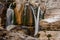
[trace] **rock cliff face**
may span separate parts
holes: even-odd
[[[46,8],[45,19],[41,20],[40,25],[43,27],[49,27],[53,28],[51,27],[55,28],[55,30],[59,28],[60,24],[59,26],[60,21],[60,17],[56,17],[59,16],[60,16],[60,0],[48,0],[45,2]],[[51,28],[51,30],[52,30],[52,29]]]
[[[46,8],[47,14],[46,12],[47,16],[46,14],[47,17],[49,13],[50,16],[59,15],[60,15],[60,0],[47,0],[47,3],[44,4],[46,4]]]
[[[46,2],[47,8],[48,9],[53,9],[60,8],[60,0],[48,0],[47,4]]]
[[[47,7],[46,8],[45,19],[42,19],[40,22],[41,27],[42,25],[42,29],[46,29],[42,31],[41,31],[37,34],[41,34],[39,36],[39,38],[32,37],[28,35],[25,34],[28,34],[29,29],[28,31],[24,29],[22,29],[24,30],[20,29],[20,25],[19,28],[17,25],[17,28],[13,28],[9,30],[9,28],[6,28],[10,31],[7,31],[7,30],[0,27],[0,40],[4,40],[2,39],[7,40],[49,40],[47,39],[54,40],[60,40],[60,31],[54,31],[54,30],[60,30],[60,0],[38,0],[41,4],[45,4],[43,5]],[[25,1],[26,0],[22,1],[24,0],[19,1],[21,0],[16,0],[17,4],[19,3],[17,2],[21,3]],[[30,1],[34,6],[34,4],[36,0],[30,0]],[[1,24],[1,18],[0,20],[0,24]],[[13,27],[12,25],[11,27]],[[33,30],[35,29],[31,28],[33,29]],[[47,31],[44,31],[46,30],[47,30]],[[48,30],[50,30],[50,31],[48,31]],[[53,30],[52,32],[51,30]],[[0,25],[0,26],[1,26],[2,25]],[[31,31],[33,32],[32,30]]]

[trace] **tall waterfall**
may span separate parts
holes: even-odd
[[[35,32],[34,36],[38,33],[39,27],[39,18],[40,14],[39,16],[40,12],[40,7],[39,5],[38,10],[37,17],[36,17],[34,9],[31,7],[33,11],[34,18],[35,22]]]
[[[7,26],[12,25],[13,24],[14,16],[14,10],[11,8],[12,2],[7,10],[6,18],[7,16],[6,25]]]
[[[34,36],[38,33],[39,27],[39,19],[40,7],[38,7],[38,11],[37,16],[35,20],[35,32]]]

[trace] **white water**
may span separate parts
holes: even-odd
[[[13,25],[10,25],[6,27],[6,30],[9,31],[17,26]]]
[[[9,8],[7,10],[7,15],[6,13],[7,21],[7,25],[6,23],[7,26],[13,24],[14,15],[14,11],[15,10],[11,9],[11,5],[13,4],[10,4]],[[12,17],[12,18],[11,19],[11,17]]]
[[[11,9],[11,5],[13,4],[10,4],[8,9],[7,10],[6,18],[7,16],[6,25],[7,26],[6,29],[9,30],[12,28],[13,28],[13,26],[11,27],[10,25],[13,25],[14,15],[14,11],[15,10]]]
[[[38,9],[37,17],[35,23],[35,32],[34,36],[38,33],[39,27],[39,19],[40,7]]]
[[[37,18],[35,15],[34,9],[31,7],[33,11],[34,18],[35,22],[35,31],[34,36],[37,35],[39,28],[39,19],[40,7],[38,9]]]

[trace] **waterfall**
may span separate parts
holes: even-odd
[[[35,23],[35,32],[34,36],[38,33],[39,27],[39,18],[40,8],[39,6],[38,11]]]
[[[14,16],[14,11],[15,10],[11,9],[12,2],[9,6],[9,8],[7,10],[7,14],[6,15],[7,19],[6,22],[6,26],[12,25],[13,24]]]
[[[33,11],[34,18],[35,22],[35,32],[34,36],[38,33],[39,27],[39,19],[40,7],[38,7],[38,11],[37,16],[36,18],[34,10],[31,6],[31,8]]]

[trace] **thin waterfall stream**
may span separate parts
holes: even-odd
[[[38,12],[37,17],[35,23],[35,32],[34,36],[38,33],[39,27],[39,19],[40,7],[38,7]]]
[[[34,18],[35,22],[35,31],[34,36],[37,35],[39,28],[39,18],[40,14],[39,16],[40,11],[40,7],[38,7],[38,9],[37,18],[35,15],[34,9],[31,7],[33,11]]]
[[[8,7],[6,16],[7,17],[6,22],[6,27],[7,25],[6,29],[8,30],[14,27],[10,26],[10,25],[14,25],[14,11],[11,7],[12,3],[9,5],[9,9]]]

